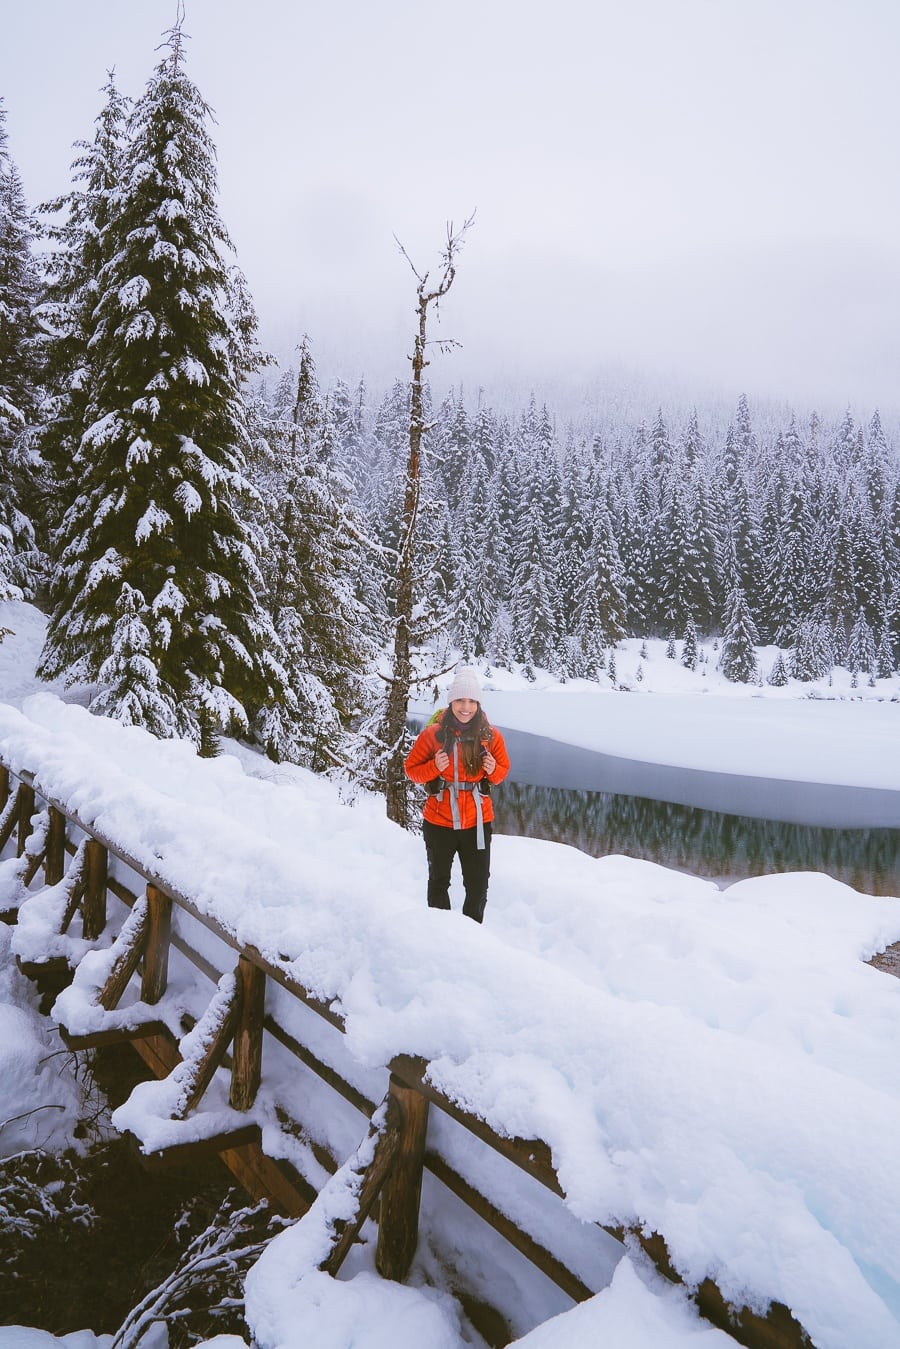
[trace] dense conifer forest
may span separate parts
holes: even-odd
[[[375,672],[391,628],[410,424],[410,387],[402,372],[387,391],[318,381],[312,336],[300,334],[293,367],[281,371],[259,346],[255,308],[219,214],[210,111],[186,71],[181,32],[175,28],[142,95],[133,104],[109,78],[91,138],[76,143],[71,187],[54,201],[28,207],[0,108],[0,597],[31,599],[50,617],[40,673],[92,688],[92,709],[212,748],[220,730],[242,733],[279,756],[325,769],[343,764],[351,738],[384,694]],[[621,638],[663,636],[689,666],[703,639],[715,639],[720,669],[732,681],[814,680],[840,664],[859,682],[893,674],[900,663],[900,464],[877,410],[829,422],[818,415],[756,413],[742,396],[725,424],[702,409],[628,423],[612,407],[568,424],[536,396],[514,411],[455,392],[428,399],[412,636],[441,660],[453,653],[531,675],[540,668],[560,679],[609,677]],[[760,670],[759,645],[777,645],[775,664]]]

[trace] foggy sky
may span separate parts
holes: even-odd
[[[615,370],[637,370],[652,390],[680,380],[693,400],[746,393],[866,417],[877,404],[887,416],[900,409],[900,188],[896,143],[900,114],[900,4],[895,0],[459,0],[254,0],[186,0],[187,69],[216,114],[221,212],[257,305],[264,341],[284,358],[307,331],[323,378],[365,376],[373,387],[408,376],[416,282],[393,241],[396,233],[421,270],[436,266],[447,223],[477,212],[436,336],[457,338],[464,348],[433,360],[436,385],[577,389]],[[0,73],[11,149],[31,205],[69,188],[73,141],[92,138],[108,68],[124,92],[138,97],[158,60],[163,31],[175,21],[175,0],[34,0],[3,15]]]

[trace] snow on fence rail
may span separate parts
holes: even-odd
[[[263,1047],[265,1033],[371,1122],[366,1137],[344,1167],[320,1148],[317,1154],[342,1190],[343,1202],[331,1206],[326,1245],[313,1242],[318,1267],[334,1275],[368,1214],[378,1205],[377,1269],[387,1278],[404,1279],[416,1249],[423,1167],[576,1301],[590,1297],[595,1289],[460,1172],[426,1134],[430,1104],[558,1197],[564,1194],[546,1142],[503,1135],[443,1095],[427,1081],[427,1063],[404,1054],[391,1060],[385,1099],[378,1105],[265,1008],[269,981],[340,1032],[343,1016],[251,946],[239,942],[225,927],[101,835],[69,805],[37,797],[31,775],[20,767],[14,791],[9,767],[0,761],[0,853],[15,836],[17,868],[3,891],[4,920],[18,923],[15,946],[23,969],[34,978],[63,986],[52,1011],[68,1044],[75,1049],[129,1041],[158,1078],[139,1085],[113,1118],[117,1126],[133,1135],[148,1162],[162,1161],[194,1149],[214,1150],[253,1197],[266,1197],[278,1210],[298,1219],[309,1210],[317,1191],[293,1167],[263,1151],[258,1102],[264,1072]],[[706,1278],[693,1294],[701,1313],[744,1345],[780,1349],[810,1344],[801,1326],[784,1305],[772,1302],[766,1315],[729,1305],[714,1282]],[[187,1014],[184,992],[169,989],[170,953],[175,949],[215,989],[198,1017]],[[221,971],[200,948],[172,929],[173,907],[216,938],[220,948],[238,953],[234,969]],[[619,1240],[636,1239],[666,1276],[678,1280],[662,1236],[635,1229],[605,1228]],[[136,895],[110,873],[110,856],[146,882],[145,895]],[[108,941],[110,895],[125,908],[116,936]],[[303,1124],[279,1111],[279,1122],[287,1132],[302,1130]],[[230,1068],[227,1096],[222,1083],[223,1068]],[[43,885],[29,890],[43,866]],[[132,1001],[120,1006],[130,984]]]

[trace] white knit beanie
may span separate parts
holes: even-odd
[[[473,667],[460,667],[456,671],[448,692],[448,701],[452,702],[459,699],[470,699],[480,703],[482,694],[477,672]]]

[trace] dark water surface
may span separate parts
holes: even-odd
[[[512,764],[511,775],[494,793],[496,832],[565,842],[593,856],[621,853],[726,883],[748,876],[792,870],[823,871],[865,893],[900,896],[900,792],[770,780],[641,763],[585,750],[542,737],[503,729]]]

